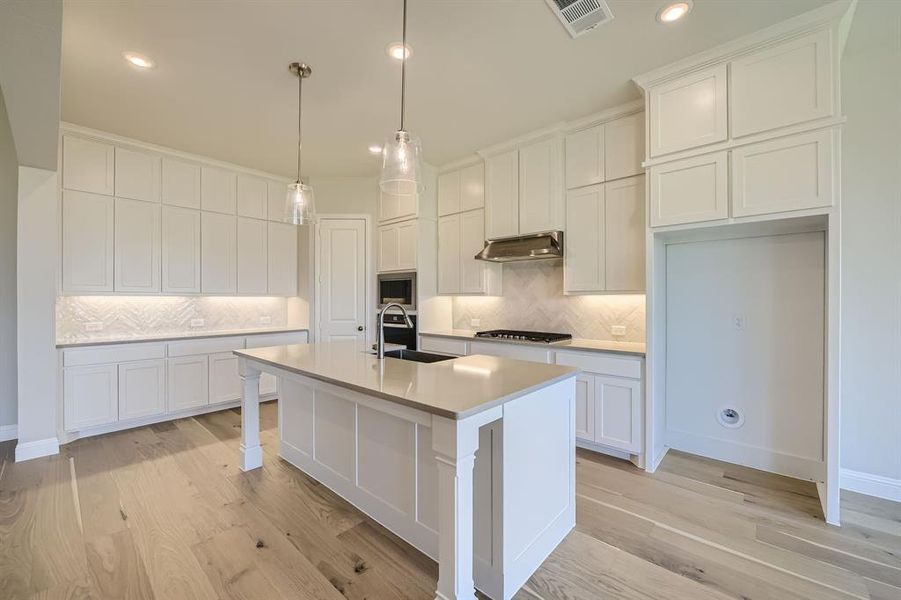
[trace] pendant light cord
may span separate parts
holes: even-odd
[[[400,131],[404,130],[405,96],[406,62],[407,54],[408,54],[406,41],[407,33],[407,0],[403,0],[403,15],[402,38],[402,79],[401,100],[400,123]]]
[[[302,140],[302,83],[304,78],[301,73],[298,73],[298,133],[297,156],[297,182],[301,184],[301,162]]]

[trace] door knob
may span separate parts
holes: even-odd
[[[358,326],[357,327],[357,331],[363,331],[364,329],[365,328],[361,325],[360,325]]]

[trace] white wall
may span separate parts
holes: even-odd
[[[842,388],[841,467],[870,476],[889,479],[882,487],[883,496],[894,489],[896,499],[901,500],[901,2],[864,0],[859,4],[842,63],[843,110],[848,120],[843,132],[842,261]],[[860,477],[850,477],[843,475],[843,487],[860,487]]]
[[[3,434],[17,421],[16,326],[16,237],[18,182],[18,168],[16,152],[8,120],[2,91],[0,91],[0,440],[10,436]]]

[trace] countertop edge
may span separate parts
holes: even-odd
[[[177,341],[209,339],[210,338],[235,337],[287,333],[310,332],[308,327],[300,328],[287,328],[252,330],[237,330],[226,332],[211,332],[204,334],[176,335],[163,337],[153,337],[112,340],[56,343],[55,348],[60,349],[82,348],[111,345],[146,343],[161,343]]]
[[[544,348],[549,350],[566,351],[575,351],[599,353],[619,354],[644,358],[646,357],[646,351],[609,348],[599,348],[587,346],[573,345],[569,345],[557,343],[543,343],[501,339],[493,338],[477,338],[473,335],[461,334],[457,334],[450,332],[430,332],[426,331],[417,333],[421,336],[434,337],[471,341],[516,345],[522,346]],[[639,344],[639,342],[624,342],[632,344],[632,343]]]

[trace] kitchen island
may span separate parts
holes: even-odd
[[[575,524],[575,377],[579,369],[482,355],[467,356],[428,364],[393,358],[379,359],[357,342],[329,342],[236,351],[243,380],[241,466],[245,471],[263,466],[259,434],[259,379],[263,371],[280,377],[279,420],[279,456],[321,482],[440,564],[437,600],[474,600],[474,587],[496,600],[511,598]]]

